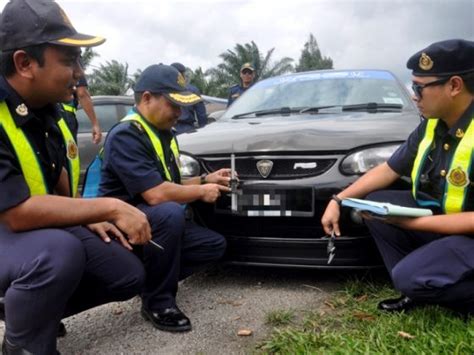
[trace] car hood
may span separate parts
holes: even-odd
[[[178,139],[181,151],[199,155],[219,154],[224,153],[283,151],[340,151],[349,150],[363,145],[406,140],[409,134],[419,123],[420,119],[415,111],[390,113],[370,113],[364,112],[333,114],[296,115],[255,118],[245,118],[218,121],[194,132],[179,135]]]

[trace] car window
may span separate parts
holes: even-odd
[[[303,75],[278,77],[265,80],[254,85],[226,112],[225,116],[230,117],[248,112],[277,109],[284,107],[295,108],[302,108],[320,106],[337,106],[354,105],[370,103],[385,104],[396,104],[412,108],[411,103],[406,91],[389,72],[365,71],[355,72],[330,72],[321,74],[315,73],[310,73]]]
[[[116,105],[112,104],[106,104],[104,105],[95,105],[94,108],[95,112],[100,124],[102,132],[108,132],[112,126],[121,118],[118,114]],[[89,119],[85,113],[83,109],[79,109],[76,114],[79,124],[79,133],[87,133],[91,131],[91,123]]]

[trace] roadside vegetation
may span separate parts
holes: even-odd
[[[474,317],[466,320],[446,310],[433,306],[421,308],[405,314],[389,314],[377,310],[377,303],[384,298],[399,297],[388,284],[375,281],[352,280],[346,283],[343,289],[330,299],[327,299],[323,307],[316,311],[306,311],[295,320],[294,314],[283,311],[275,311],[267,315],[267,324],[274,327],[270,336],[257,347],[256,352],[268,354],[420,354],[443,354],[470,355],[474,354]]]

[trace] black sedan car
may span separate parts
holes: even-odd
[[[420,121],[420,117],[405,87],[389,71],[375,70],[339,70],[299,73],[275,77],[256,83],[229,108],[217,122],[197,132],[179,135],[183,176],[196,176],[234,165],[240,180],[239,188],[232,194],[221,197],[215,205],[201,203],[194,206],[195,218],[203,224],[223,234],[228,240],[228,260],[237,263],[257,265],[293,267],[363,268],[381,264],[375,245],[359,216],[351,210],[343,209],[341,220],[342,236],[335,241],[335,257],[328,266],[327,241],[320,220],[331,195],[339,192],[371,168],[387,160]],[[401,180],[394,188],[407,188],[407,181]]]

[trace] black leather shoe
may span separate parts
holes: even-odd
[[[5,336],[3,340],[2,350],[2,354],[5,355],[33,355],[32,353],[9,342]]]
[[[389,312],[395,312],[408,311],[414,308],[420,304],[418,303],[417,303],[408,297],[402,295],[402,296],[396,299],[390,299],[382,301],[378,304],[378,309]]]
[[[154,326],[156,328],[160,330],[172,332],[181,332],[190,331],[192,328],[191,323],[188,317],[180,310],[176,307],[168,308],[158,311],[151,311],[142,306],[141,313],[145,320],[150,321]]]
[[[2,297],[0,297],[0,319],[1,321],[5,321],[5,315],[4,302],[4,298]]]

